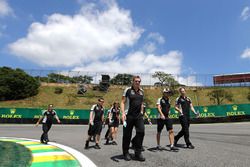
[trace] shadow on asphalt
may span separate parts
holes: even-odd
[[[119,162],[119,160],[124,160],[124,156],[121,154],[122,155],[117,155],[110,158],[112,160],[116,162]]]

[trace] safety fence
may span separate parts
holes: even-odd
[[[200,118],[198,119],[210,119],[231,117],[246,116],[250,116],[250,104],[235,104],[231,105],[224,105],[202,106],[196,106],[194,109],[200,113]],[[32,121],[34,124],[36,120],[41,116],[44,109],[34,108],[0,108],[0,122],[3,123],[31,123]],[[56,109],[58,116],[62,121],[64,123],[73,123],[71,124],[77,123],[75,124],[83,123],[83,124],[88,122],[90,110],[78,109]],[[152,120],[154,120],[158,118],[158,113],[156,108],[148,108],[147,107],[146,112]],[[170,113],[170,118],[177,119],[179,115],[177,111],[174,110],[174,108],[171,108]],[[191,118],[195,118],[195,114],[191,113]],[[107,116],[107,111],[105,111],[105,116]]]

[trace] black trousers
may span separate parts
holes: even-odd
[[[123,127],[123,137],[122,144],[123,154],[128,153],[130,143],[132,135],[133,127],[135,127],[136,131],[136,135],[134,139],[135,152],[141,152],[142,148],[142,145],[145,133],[145,129],[143,117],[141,116],[137,118],[133,117],[134,116],[127,115],[127,120],[126,118],[127,126],[125,127]]]
[[[43,133],[42,132],[41,139],[39,140],[44,141],[48,141],[49,140],[48,137],[48,132],[50,129],[52,125],[52,123],[43,123],[42,127]]]
[[[108,137],[110,130],[110,125],[108,125],[108,127],[107,131],[105,135],[105,138],[109,138]]]
[[[185,143],[188,145],[192,144],[191,143],[189,139],[189,134],[190,118],[188,116],[184,115],[183,115],[179,117],[180,123],[182,128],[180,132],[175,136],[175,140],[178,141],[183,135],[184,137]]]

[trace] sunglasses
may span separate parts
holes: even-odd
[[[135,80],[134,82],[139,83],[142,81]]]

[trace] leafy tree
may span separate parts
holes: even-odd
[[[48,73],[48,82],[51,83],[65,83],[65,82],[69,83],[71,80],[72,79],[68,76],[63,75],[54,73],[50,73],[49,75]]]
[[[0,67],[0,99],[3,100],[7,100],[22,99],[24,98],[33,96],[37,94],[38,93],[38,89],[40,85],[38,81],[33,77],[29,75],[22,70],[17,68],[18,69],[12,69],[8,67]]]
[[[233,95],[232,93],[227,91],[223,89],[214,89],[214,90],[210,92],[207,95],[211,98],[209,99],[215,103],[215,104],[219,105],[223,104],[222,103],[225,99],[231,102],[233,101]]]
[[[165,85],[170,87],[180,85],[174,78],[171,74],[167,74],[163,72],[159,71],[157,71],[151,76],[154,78],[158,78],[159,82],[160,80],[161,85]]]
[[[80,83],[89,84],[93,81],[93,77],[92,76],[84,75],[85,76],[79,75],[81,76],[73,77],[72,79],[74,84],[75,83]]]
[[[131,84],[131,82],[133,75],[129,74],[118,74],[113,78],[112,78],[110,82],[112,83],[110,84],[119,85],[127,85]]]

